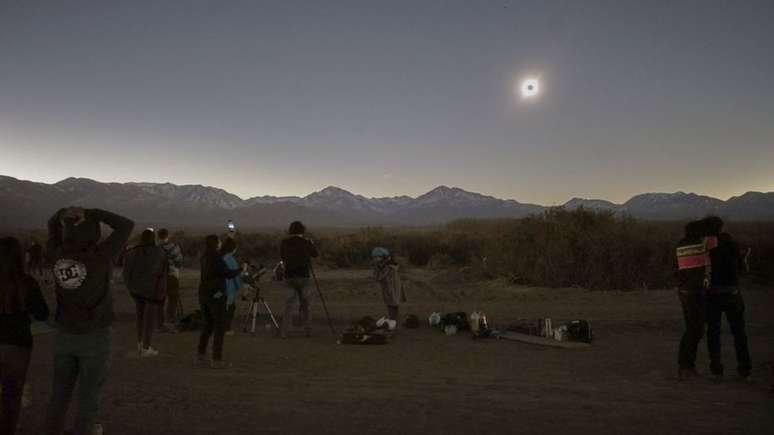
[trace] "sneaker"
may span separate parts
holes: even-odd
[[[141,349],[140,353],[140,357],[144,358],[149,357],[155,357],[159,355],[159,352],[155,349],[151,347],[147,347],[149,348]]]
[[[228,336],[234,336],[235,334],[234,330],[229,330],[225,332],[225,335]]]
[[[740,375],[739,380],[740,383],[748,384],[752,384],[753,382],[752,376],[748,374],[746,375]]]
[[[198,367],[203,367],[207,366],[211,363],[210,362],[205,355],[198,355],[194,360],[194,365]]]
[[[95,424],[93,427],[92,431],[92,435],[103,435],[103,426],[100,424]]]
[[[210,368],[215,369],[227,369],[233,366],[232,365],[231,363],[220,360],[218,361],[214,361],[210,364]]]

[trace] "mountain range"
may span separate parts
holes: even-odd
[[[70,178],[51,184],[21,180],[0,175],[0,228],[23,229],[44,228],[48,218],[61,207],[72,205],[107,209],[128,216],[143,225],[189,228],[216,227],[230,219],[243,228],[272,228],[283,227],[293,220],[302,220],[319,227],[346,227],[372,225],[403,226],[419,226],[441,224],[459,218],[488,218],[521,217],[545,211],[548,207],[497,198],[452,187],[440,186],[416,198],[407,196],[369,198],[331,186],[303,197],[287,197],[261,196],[245,199],[219,188],[197,185],[177,185],[169,183],[103,183],[84,178]],[[693,193],[648,193],[636,195],[621,205],[599,199],[572,198],[562,206],[567,209],[605,210],[651,220],[681,220],[713,214],[736,220],[774,220],[774,193],[749,192],[726,201]]]

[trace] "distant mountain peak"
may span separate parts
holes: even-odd
[[[317,225],[340,226],[375,225],[418,225],[439,224],[460,218],[516,218],[542,212],[546,207],[500,199],[443,184],[416,198],[405,195],[370,199],[335,186],[329,186],[303,197],[256,196],[245,200],[222,189],[198,184],[178,185],[171,183],[103,183],[87,178],[70,177],[53,184],[31,182],[0,175],[0,226],[17,225],[40,229],[54,210],[69,205],[104,208],[126,215],[143,224],[177,226],[202,226],[229,219],[240,220],[241,226],[286,225],[290,220],[303,219]],[[568,209],[610,210],[627,214],[637,218],[660,220],[681,220],[717,214],[725,218],[749,220],[774,220],[774,192],[749,192],[725,201],[697,194],[679,191],[672,193],[645,193],[634,197],[620,205],[605,200],[574,197],[562,206]]]

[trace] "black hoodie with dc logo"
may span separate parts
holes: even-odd
[[[113,320],[113,306],[110,285],[113,264],[126,245],[134,225],[131,220],[113,213],[97,209],[86,210],[84,222],[76,226],[71,223],[61,224],[60,219],[63,209],[56,213],[49,222],[48,250],[51,255],[52,270],[56,289],[57,306],[55,319],[62,333],[83,334],[94,332],[109,327]],[[108,225],[113,231],[104,241],[100,242],[100,222]]]

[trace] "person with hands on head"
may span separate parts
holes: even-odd
[[[100,393],[107,379],[112,344],[113,300],[110,286],[113,266],[128,240],[134,226],[132,220],[104,210],[72,207],[59,210],[48,222],[48,252],[52,266],[57,302],[55,320],[58,331],[54,342],[54,368],[51,397],[42,433],[58,435],[63,433],[67,411],[74,389],[78,385],[78,409],[73,432],[80,435],[101,432],[101,425],[96,424]],[[113,232],[101,242],[101,223],[111,227]]]
[[[197,353],[196,364],[201,365],[207,364],[206,354],[210,337],[213,336],[213,345],[212,360],[209,364],[213,369],[228,368],[229,364],[223,361],[223,346],[227,313],[227,303],[226,280],[236,277],[241,273],[241,269],[230,270],[219,251],[221,243],[217,235],[208,235],[205,239],[205,251],[200,260],[200,274],[199,299],[202,316],[205,323],[201,333]]]

